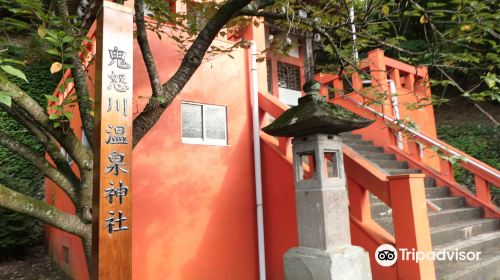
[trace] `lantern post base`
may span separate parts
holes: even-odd
[[[319,249],[304,247],[297,247],[289,249],[285,254],[284,259],[285,280],[292,280],[367,280],[372,278],[368,253],[358,246],[347,245],[342,247],[336,247],[332,250],[326,251]]]

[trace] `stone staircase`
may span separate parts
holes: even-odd
[[[480,256],[478,261],[435,261],[436,279],[471,280],[483,280],[500,279],[500,219],[483,219],[483,211],[479,208],[468,207],[463,197],[450,196],[449,187],[436,187],[434,178],[426,177],[425,182],[426,198],[441,209],[438,213],[429,209],[429,219],[432,243],[434,251],[444,250],[448,251],[481,252]],[[344,143],[363,156],[387,174],[394,175],[398,174],[421,173],[419,169],[408,169],[408,162],[397,161],[395,155],[382,152],[383,148],[374,146],[372,142],[364,140],[358,135],[347,133],[342,135]],[[371,200],[371,207],[372,217],[384,228],[393,235],[393,230],[391,210],[388,206],[372,195]]]

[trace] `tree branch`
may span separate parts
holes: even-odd
[[[71,156],[79,167],[81,169],[85,169],[89,170],[92,169],[93,161],[92,152],[84,146],[71,130],[66,134],[53,128],[48,116],[44,109],[34,100],[16,85],[0,75],[0,90],[13,93],[17,96],[12,98],[12,101],[17,105],[25,112],[30,115],[31,118],[46,131],[52,135]]]
[[[66,213],[60,210],[55,207],[44,202],[14,191],[1,184],[0,185],[0,206],[11,210],[40,220],[43,222],[67,232],[77,235],[81,237],[86,237],[90,236],[90,226],[84,224],[79,220],[77,216]]]
[[[201,64],[205,54],[212,42],[219,32],[234,16],[251,2],[250,0],[229,0],[224,3],[213,17],[206,24],[185,54],[180,66],[175,73],[162,87],[161,96],[166,100],[160,103],[155,100],[150,100],[143,111],[134,119],[133,139],[134,147],[156,123],[172,101],[180,92]],[[257,1],[260,2],[273,2],[271,1]]]
[[[500,125],[500,123],[490,114],[479,105],[478,104],[474,102],[474,106],[480,111],[488,118],[497,126]]]
[[[255,0],[250,3],[242,9],[241,10],[242,13],[246,13],[257,12],[262,9],[275,3],[275,1],[273,0]]]
[[[71,168],[67,161],[65,156],[61,152],[58,144],[54,137],[47,132],[41,127],[36,124],[21,108],[15,104],[13,104],[9,107],[0,103],[0,108],[7,112],[10,116],[27,129],[44,145],[45,149],[49,155],[56,165],[56,167],[64,173],[69,179],[73,185],[79,185],[79,180]]]
[[[297,18],[296,21],[302,24],[307,25],[312,27],[319,33],[326,37],[331,43],[333,40],[329,34],[330,30],[336,30],[340,29],[345,32],[351,34],[355,34],[347,28],[344,28],[345,24],[341,24],[332,26],[327,25],[323,27],[318,24],[312,20],[305,18]],[[409,55],[419,55],[425,52],[413,52],[392,44],[386,42],[368,34],[365,34],[361,32],[356,32],[355,35],[361,38],[371,40],[376,43],[399,51],[405,53]],[[285,14],[276,13],[268,12],[255,12],[247,10],[242,10],[239,14],[241,15],[262,17],[286,20],[287,18]]]
[[[13,138],[3,131],[0,130],[0,144],[8,149],[12,152],[19,155],[25,159],[33,164],[43,175],[47,177],[60,187],[70,198],[74,203],[77,198],[76,194],[75,187],[67,177],[57,169],[52,166],[44,159],[42,155],[33,150],[29,147]]]
[[[137,30],[137,39],[142,55],[148,74],[152,90],[152,97],[156,97],[161,95],[162,88],[160,78],[156,68],[155,61],[148,41],[146,27],[144,19],[144,5],[143,0],[135,0],[134,4],[135,12],[135,18]]]
[[[462,94],[466,94],[467,93],[451,76],[445,71],[439,67],[436,66],[437,69],[454,85]],[[497,126],[499,125],[499,122],[492,116],[475,102],[474,101],[474,106]]]
[[[94,125],[93,116],[91,115],[93,102],[92,104],[88,90],[85,76],[82,63],[80,59],[76,54],[71,58],[73,66],[71,69],[71,74],[74,80],[75,89],[77,97],[78,106],[82,123],[83,128],[88,141],[91,147],[93,146],[92,140],[93,136]]]
[[[72,65],[71,72],[74,82],[80,116],[85,134],[92,147],[93,131],[94,125],[93,118],[91,114],[92,108],[92,102],[88,91],[84,69],[79,56],[79,50],[71,57],[71,63]],[[68,9],[66,0],[54,0],[57,12],[62,17],[65,22],[65,32],[75,37],[77,36],[71,27],[72,26],[68,19]]]

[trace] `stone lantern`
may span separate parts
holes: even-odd
[[[304,91],[308,94],[299,99],[298,106],[290,108],[272,123],[263,129],[267,133],[274,136],[292,137],[296,201],[296,212],[299,241],[299,247],[289,249],[284,257],[285,280],[292,280],[371,279],[370,264],[368,254],[361,247],[351,246],[349,219],[348,201],[346,187],[346,177],[344,172],[342,148],[343,144],[339,133],[350,131],[368,126],[372,122],[340,107],[326,102],[325,98],[319,95],[319,84],[315,81],[304,84]]]

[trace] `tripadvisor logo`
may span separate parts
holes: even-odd
[[[444,260],[457,261],[478,261],[480,258],[481,252],[465,251],[459,251],[458,249],[450,251],[446,250],[432,251],[427,252],[417,251],[414,249],[399,248],[399,255],[397,249],[390,244],[382,244],[377,249],[374,256],[377,263],[382,266],[387,267],[394,265],[398,259],[398,254],[401,261],[412,261],[418,263],[427,260],[433,261],[437,260],[440,261]]]
[[[387,267],[394,265],[396,263],[398,256],[397,251],[395,247],[389,244],[384,244],[379,246],[375,252],[375,259],[378,264],[382,266]]]

